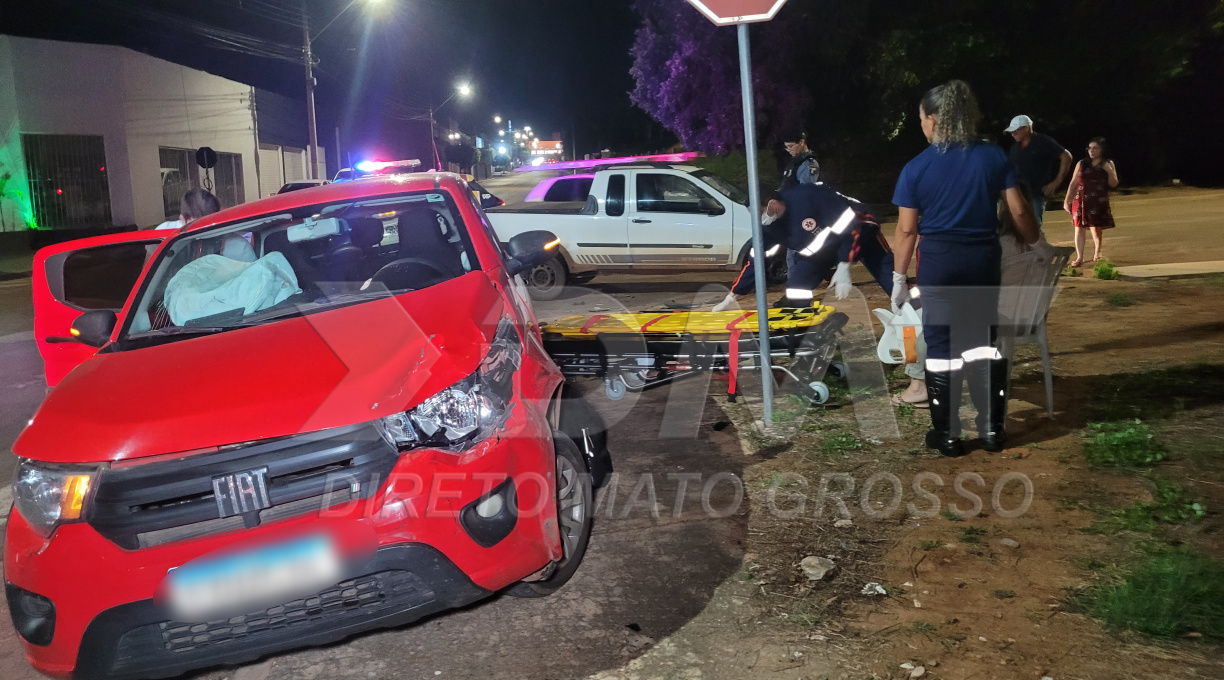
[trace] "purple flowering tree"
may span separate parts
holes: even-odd
[[[631,51],[634,61],[631,71],[637,85],[630,95],[633,103],[675,134],[686,148],[721,154],[744,146],[743,125],[736,32],[732,27],[716,27],[684,0],[635,0],[634,7],[643,20]],[[809,99],[805,89],[791,74],[786,59],[789,36],[771,23],[752,27],[754,84],[759,133],[764,137],[783,128],[800,124]]]

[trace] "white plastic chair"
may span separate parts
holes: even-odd
[[[1052,368],[1046,329],[1046,319],[1055,294],[1057,281],[1075,251],[1068,247],[1045,247],[1015,256],[1005,264],[1005,284],[1000,293],[999,320],[999,343],[1005,357],[1011,359],[1016,346],[1024,344],[1037,344],[1040,351],[1045,384],[1047,413],[1050,418],[1054,418]]]

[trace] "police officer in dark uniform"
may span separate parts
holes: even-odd
[[[1005,441],[1008,364],[995,347],[1001,259],[997,202],[1002,198],[1026,243],[1033,243],[1039,237],[1031,206],[1016,186],[1017,181],[1006,154],[998,146],[976,139],[976,127],[980,116],[973,93],[965,82],[954,80],[929,90],[920,103],[921,127],[931,145],[906,165],[898,181],[893,201],[899,208],[892,300],[895,308],[914,297],[922,300],[924,338],[927,346],[926,374],[932,429],[926,434],[926,445],[948,456],[964,455],[958,411],[963,373],[968,377],[971,397],[978,412],[977,427],[982,449],[1001,452]],[[918,252],[917,288],[908,290],[905,275],[916,248]]]
[[[807,145],[807,134],[798,128],[794,128],[781,134],[781,140],[787,153],[791,156],[783,173],[781,184],[767,205],[766,214],[777,213],[781,193],[801,184],[813,184],[819,181],[820,166],[816,159],[815,154]],[[786,262],[788,269],[795,266],[796,251],[787,249]]]
[[[893,256],[875,219],[863,204],[838,192],[825,183],[796,185],[782,192],[780,198],[771,203],[763,229],[767,257],[784,247],[796,251],[795,263],[788,273],[786,297],[780,307],[812,307],[815,289],[826,279],[830,280],[837,299],[844,299],[852,287],[849,271],[851,262],[863,262],[887,293],[892,291]],[[749,257],[731,292],[713,311],[721,311],[731,306],[739,297],[751,292],[755,284],[753,259]]]

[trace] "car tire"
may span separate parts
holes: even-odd
[[[533,300],[542,301],[554,300],[559,297],[564,289],[567,276],[565,265],[559,258],[553,258],[523,273],[524,278],[530,295]]]
[[[586,460],[587,468],[591,475],[593,488],[597,490],[606,484],[613,470],[613,464],[607,444],[608,438],[606,426],[602,417],[589,400],[582,394],[567,384],[562,391],[558,428],[573,441]]]
[[[509,587],[506,591],[508,595],[525,598],[545,597],[555,592],[570,580],[579,567],[585,554],[591,534],[594,510],[594,494],[591,484],[591,478],[579,449],[569,437],[562,432],[553,432],[554,447],[556,454],[556,471],[555,478],[558,508],[558,528],[560,532],[564,555],[560,561],[553,563],[551,572],[542,580],[520,582]]]

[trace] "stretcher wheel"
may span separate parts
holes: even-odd
[[[827,402],[830,396],[830,390],[822,381],[814,381],[808,384],[808,387],[811,392],[810,399],[815,404],[823,404]]]
[[[621,382],[631,391],[638,392],[645,388],[646,382],[646,371],[640,371],[634,372],[633,371],[620,373]]]
[[[627,388],[625,384],[617,378],[605,378],[605,395],[611,400],[618,401],[624,398],[627,392]]]
[[[848,368],[846,363],[841,361],[836,361],[829,364],[828,372],[832,377],[841,378],[845,378],[848,374]]]

